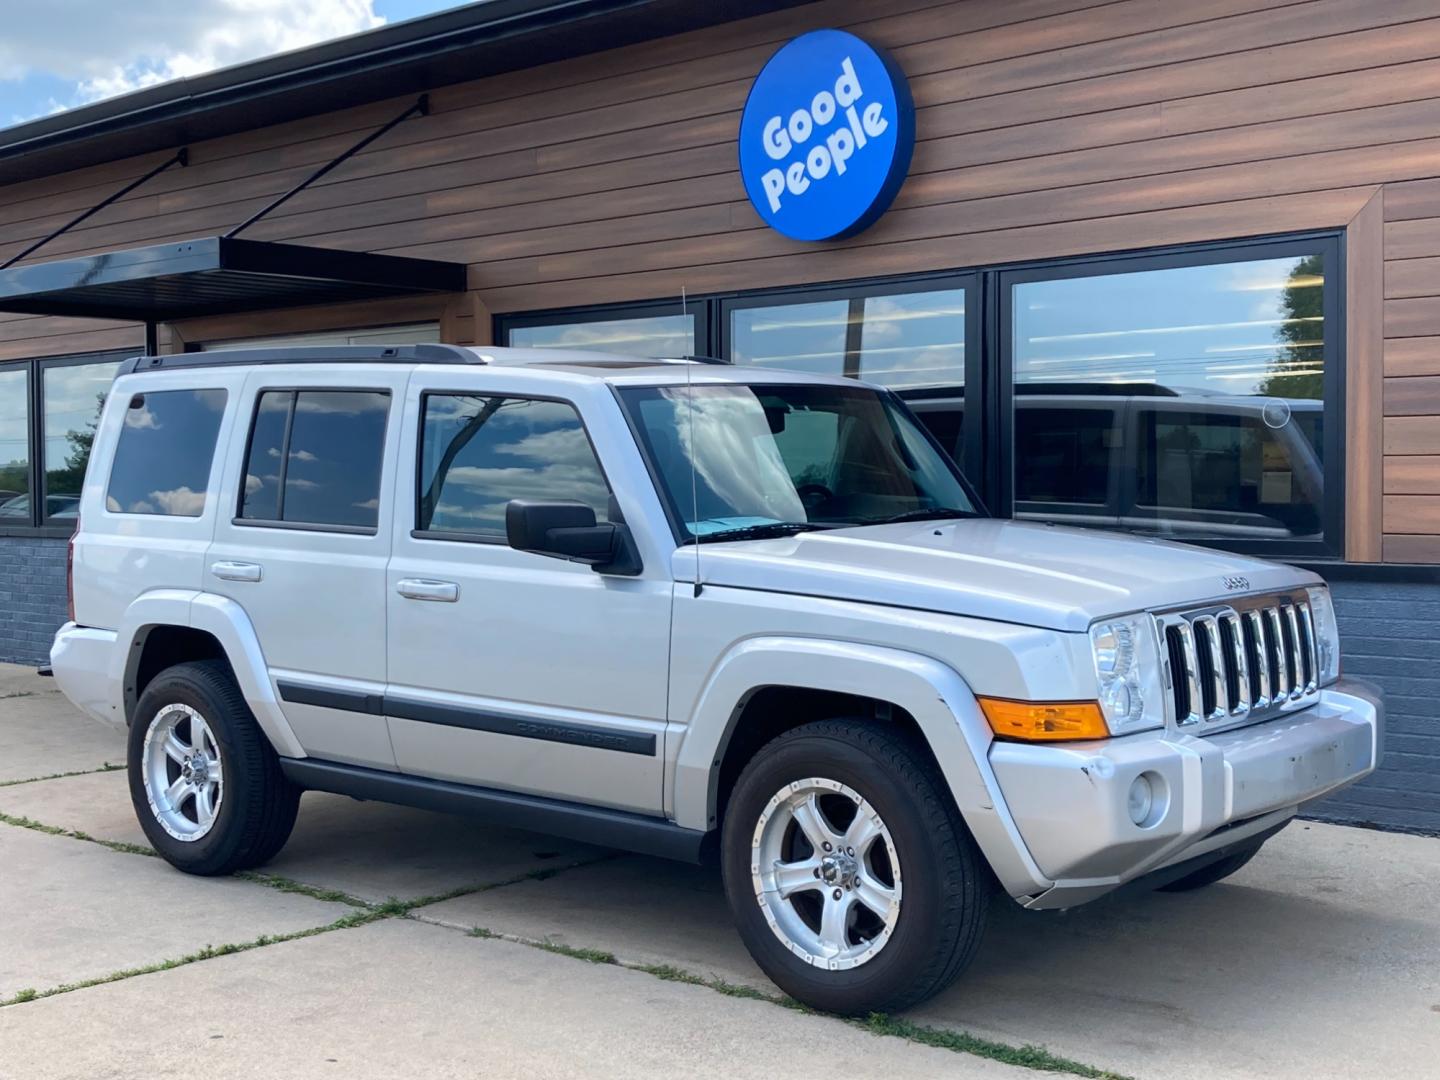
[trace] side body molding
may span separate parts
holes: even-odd
[[[149,629],[159,625],[184,626],[207,632],[218,640],[230,663],[243,696],[277,753],[286,758],[307,756],[281,710],[255,630],[243,608],[230,598],[193,590],[160,589],[143,594],[129,605],[117,633],[116,668],[110,675],[123,690],[127,719],[136,703],[135,680],[139,660]]]
[[[934,659],[885,647],[808,638],[760,637],[741,641],[720,659],[701,692],[689,725],[677,732],[672,804],[675,823],[688,828],[709,829],[715,825],[719,765],[743,706],[756,690],[769,686],[811,688],[886,700],[905,709],[914,717],[938,762],[959,809],[989,863],[1011,895],[1037,894],[1051,886],[1030,855],[1002,798],[987,756],[993,736],[968,686],[956,672]]]

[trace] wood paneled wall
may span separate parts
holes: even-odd
[[[824,0],[813,5],[615,51],[445,88],[432,94],[432,116],[407,122],[249,232],[250,237],[459,260],[470,265],[471,294],[441,312],[448,332],[483,341],[482,313],[543,308],[881,275],[1319,228],[1349,228],[1347,550],[1352,558],[1440,562],[1440,9],[1435,0],[894,0]],[[891,50],[912,81],[919,138],[911,175],[891,211],[864,235],[837,244],[800,245],[764,228],[742,194],[733,143],[747,87],[769,54],[789,36],[819,26],[844,26]],[[47,259],[213,233],[233,224],[409,103],[400,98],[191,146],[191,167],[168,172],[40,252]],[[167,155],[157,154],[0,188],[0,254],[17,249]],[[138,327],[70,319],[0,316],[0,359],[140,345]],[[358,315],[331,311],[209,320],[174,328],[184,340],[308,327]]]

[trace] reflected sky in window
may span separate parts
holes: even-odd
[[[1024,283],[1014,286],[1014,375],[1018,390],[1028,383],[1152,383],[1178,392],[1316,399],[1322,397],[1324,350],[1322,255],[1305,256]]]

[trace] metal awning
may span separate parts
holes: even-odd
[[[0,271],[0,312],[86,317],[157,323],[209,315],[420,294],[464,291],[467,282],[464,264],[217,236],[56,261],[30,264]]]

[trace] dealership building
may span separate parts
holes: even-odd
[[[1433,0],[820,0],[493,0],[48,116],[0,133],[0,660],[40,664],[65,613],[65,552],[100,404],[119,362],[133,354],[286,343],[416,343],[581,347],[855,376],[897,390],[963,465],[994,514],[1125,530],[1292,562],[1322,574],[1335,592],[1347,671],[1385,687],[1391,724],[1383,769],[1321,807],[1321,817],[1438,833],[1440,826],[1440,302],[1440,10]]]

